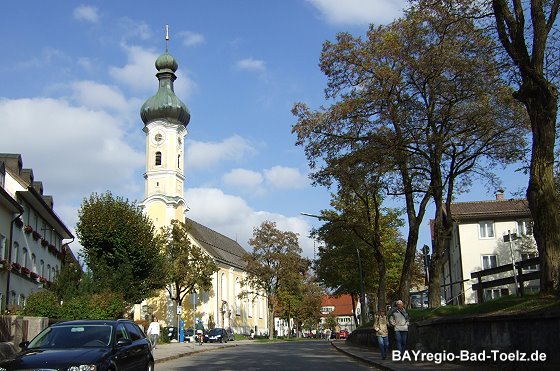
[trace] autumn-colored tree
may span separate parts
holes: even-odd
[[[558,212],[560,208],[560,196],[555,188],[554,173],[558,102],[557,76],[559,71],[558,40],[553,34],[558,32],[556,22],[560,4],[560,0],[545,1],[541,0],[491,0],[497,33],[499,40],[513,64],[513,68],[518,77],[519,84],[513,96],[524,105],[530,119],[532,135],[532,146],[527,197],[534,223],[534,234],[540,257],[540,292],[560,295],[560,216]]]
[[[503,84],[495,54],[495,45],[483,30],[478,29],[473,18],[466,17],[472,2],[464,0],[451,1],[415,1],[403,18],[383,27],[371,26],[365,39],[345,33],[338,34],[336,43],[325,42],[320,66],[328,78],[327,97],[337,100],[329,109],[312,112],[303,104],[295,104],[293,112],[299,119],[293,130],[298,136],[297,144],[304,145],[311,166],[315,168],[324,163],[317,160],[333,157],[339,151],[352,152],[356,148],[379,148],[374,153],[382,153],[393,166],[384,176],[389,180],[388,193],[405,198],[408,227],[407,245],[399,288],[401,298],[407,302],[420,228],[429,200],[435,204],[433,247],[430,271],[430,306],[440,306],[441,275],[444,251],[449,242],[452,218],[450,204],[457,193],[468,188],[475,174],[495,182],[492,167],[497,163],[508,163],[519,159],[523,149],[524,116],[511,96],[511,90]]]
[[[152,295],[155,291],[164,287],[165,281],[163,262],[155,236],[155,228],[150,220],[136,204],[120,197],[113,197],[112,193],[108,192],[104,194],[92,194],[89,199],[84,199],[79,211],[79,219],[76,226],[76,233],[83,248],[83,255],[85,263],[91,272],[96,291],[100,293],[111,291],[120,295],[128,305],[138,303]]]
[[[213,259],[199,247],[191,241],[189,236],[190,224],[176,220],[172,220],[170,226],[164,227],[158,237],[161,242],[165,273],[166,289],[170,298],[177,306],[181,306],[186,295],[196,292],[209,291],[212,287],[212,278],[214,273],[219,270]]]
[[[298,235],[294,232],[278,230],[275,222],[265,221],[258,227],[254,227],[253,236],[249,241],[249,245],[253,247],[253,251],[244,257],[247,263],[246,270],[248,274],[242,285],[251,288],[242,294],[252,300],[255,296],[264,294],[268,301],[268,317],[269,339],[273,339],[274,333],[274,315],[278,299],[278,295],[284,279],[289,279],[294,272],[304,272],[307,268],[307,261],[300,256],[302,251],[298,242]]]

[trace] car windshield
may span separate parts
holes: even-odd
[[[30,342],[28,349],[47,348],[70,348],[93,347],[108,347],[111,341],[112,327],[109,325],[60,325],[47,328]]]
[[[216,328],[211,330],[210,329],[209,335],[220,335],[222,333],[222,329],[220,328]]]

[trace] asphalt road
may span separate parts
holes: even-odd
[[[343,354],[334,349],[328,341],[296,341],[292,342],[267,343],[265,344],[253,343],[206,352],[156,364],[156,370],[174,371],[185,370],[218,370],[222,371],[231,370],[307,370],[336,371],[357,370],[372,370],[367,365]]]

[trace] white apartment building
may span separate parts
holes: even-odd
[[[482,270],[512,263],[512,255],[515,262],[538,256],[534,239],[532,235],[532,221],[527,199],[505,199],[501,190],[496,193],[496,200],[453,203],[451,209],[453,220],[453,227],[452,236],[449,248],[446,252],[446,262],[444,268],[444,279],[443,296],[447,302],[455,304],[468,304],[477,302],[477,293],[473,291],[472,287],[477,281],[471,278],[471,273]],[[515,293],[515,286],[511,284],[485,289],[484,294],[485,300]],[[524,283],[524,292],[538,291],[539,284],[538,279]],[[495,278],[512,276],[510,271]],[[536,267],[531,267],[526,270],[537,269]],[[508,236],[512,237],[510,242]]]
[[[18,308],[24,307],[27,296],[53,281],[59,272],[66,253],[69,253],[69,248],[64,240],[73,239],[73,235],[53,210],[53,196],[44,195],[42,182],[35,181],[33,175],[33,169],[24,169],[21,154],[12,154],[0,153],[0,313],[11,312]]]

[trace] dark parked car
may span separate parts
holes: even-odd
[[[216,342],[220,342],[220,343],[229,341],[228,340],[228,335],[225,329],[221,328],[215,328],[210,330],[205,334],[204,338],[204,342],[209,342],[211,343]]]
[[[79,321],[59,322],[45,329],[29,342],[22,343],[23,351],[0,362],[0,370],[56,370],[79,371],[85,370],[108,371],[141,370],[154,371],[154,361],[150,344],[143,332],[134,322],[126,320],[85,320]]]

